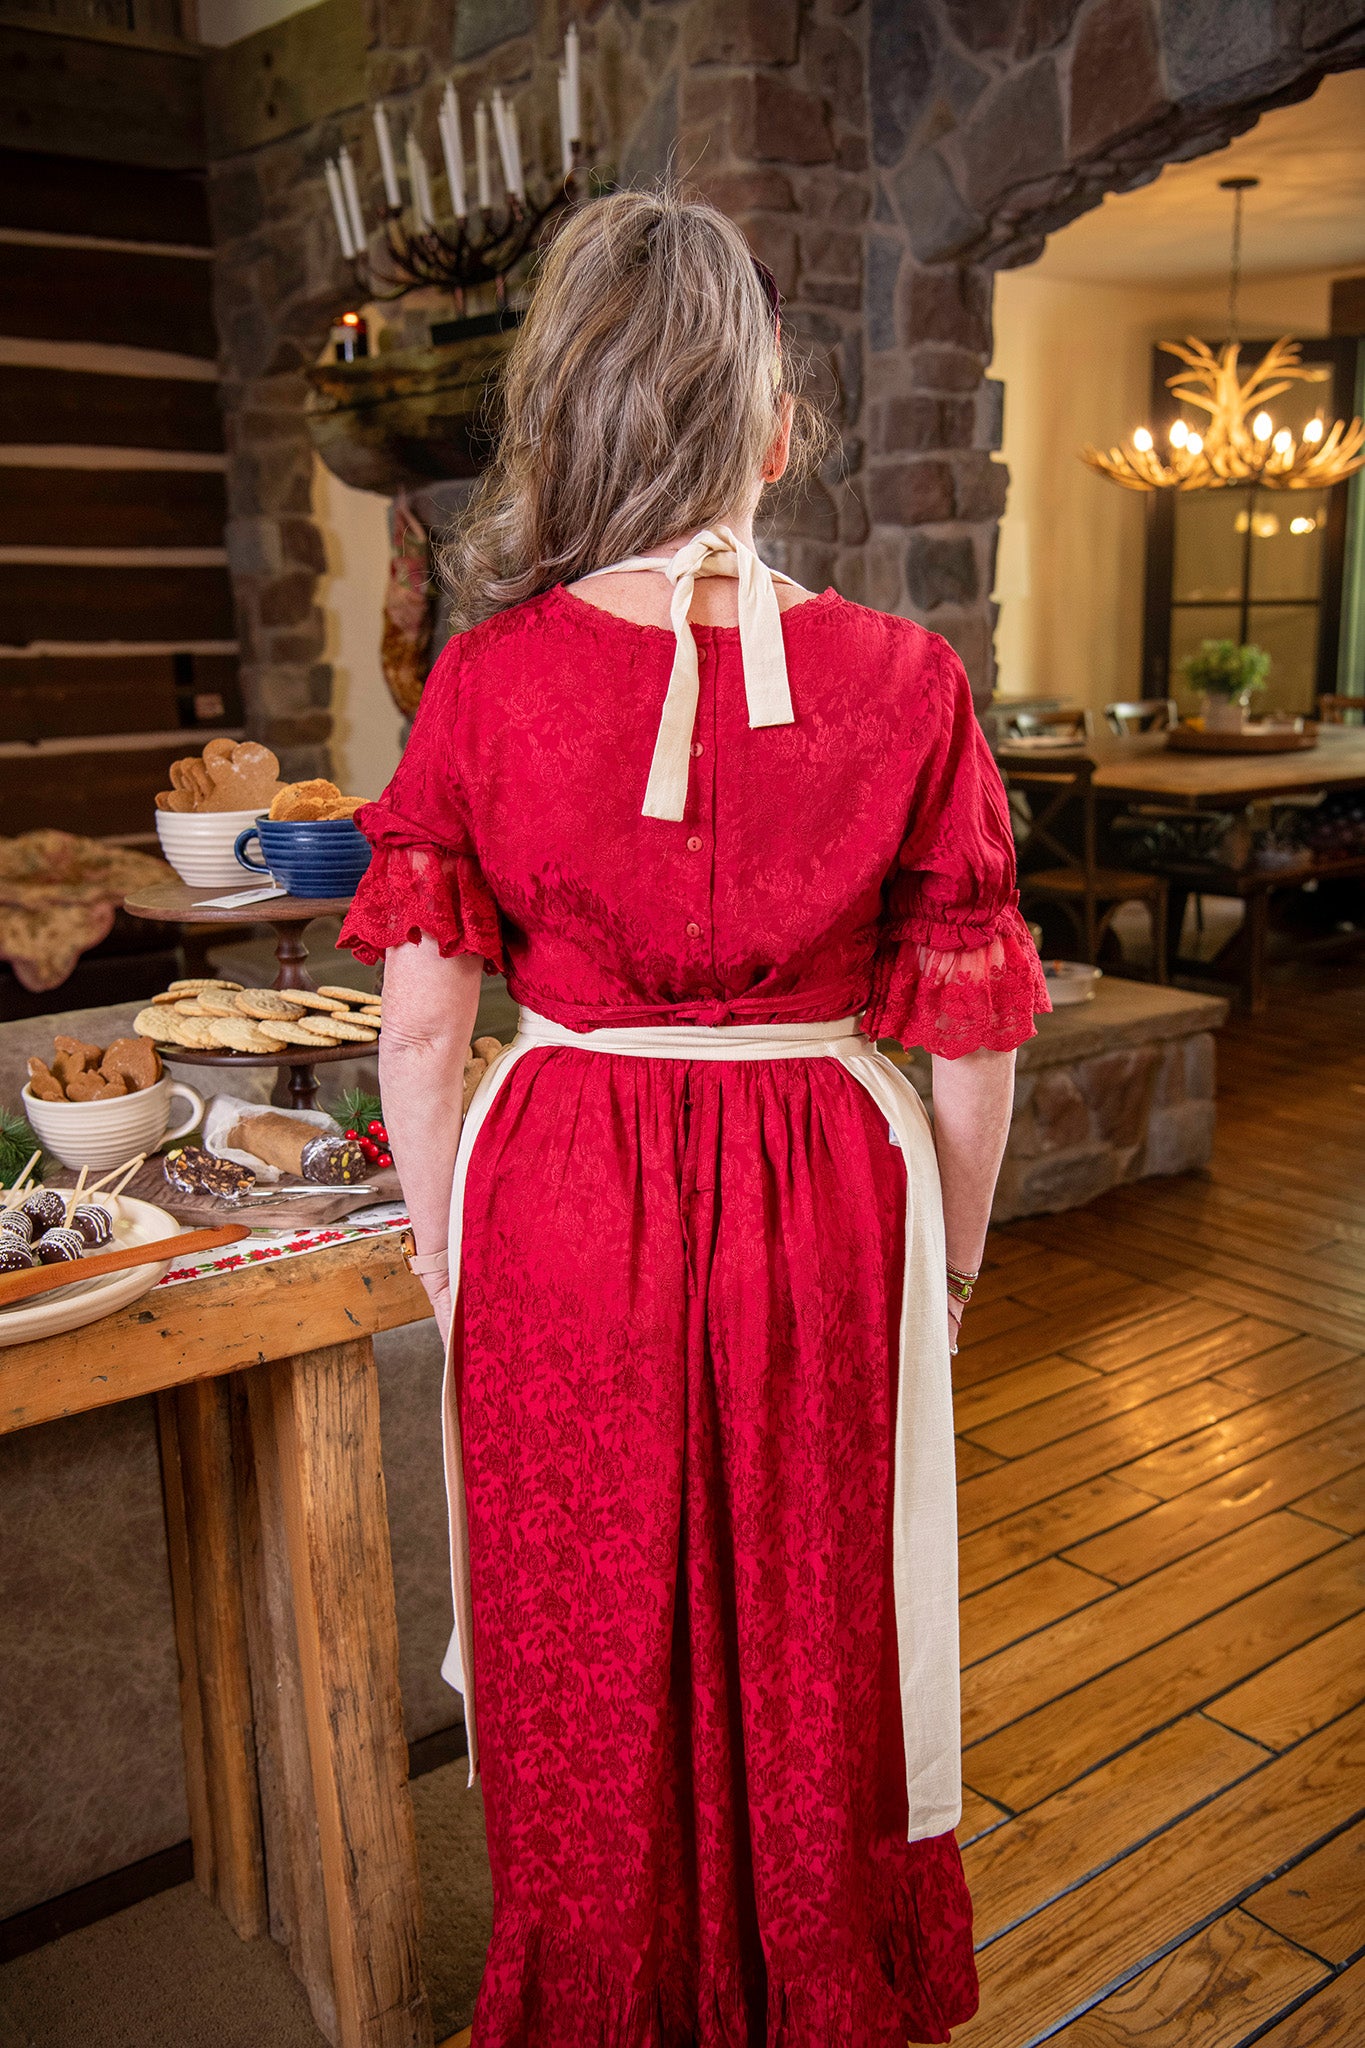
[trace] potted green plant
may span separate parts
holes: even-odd
[[[1202,696],[1205,728],[1210,731],[1235,732],[1242,730],[1249,699],[1264,687],[1271,664],[1270,655],[1255,645],[1240,645],[1232,640],[1204,639],[1198,651],[1186,656],[1179,666],[1187,685]]]

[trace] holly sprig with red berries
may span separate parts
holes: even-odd
[[[367,1164],[377,1170],[391,1168],[394,1162],[383,1117],[381,1097],[362,1089],[352,1089],[342,1093],[335,1113],[343,1125],[343,1136],[358,1143]]]

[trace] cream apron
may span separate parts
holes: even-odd
[[[574,1031],[523,1009],[516,1039],[484,1074],[464,1119],[452,1189],[449,1233],[450,1295],[457,1311],[467,1169],[484,1121],[517,1061],[534,1048],[551,1047],[618,1057],[711,1061],[833,1058],[874,1101],[902,1151],[906,1170],[905,1246],[894,1449],[893,1584],[911,1841],[953,1829],[961,1813],[954,1444],[943,1221],[936,1158],[928,1115],[906,1077],[863,1036],[853,1021],[751,1026],[672,1026]],[[695,573],[740,575],[740,630],[751,726],[792,721],[781,632],[771,573],[725,529],[699,536],[670,561],[642,559],[615,566],[661,568],[673,578],[677,652],[651,770],[645,815],[682,819],[697,698],[697,654],[686,616]],[[445,1467],[450,1515],[454,1631],[442,1670],[447,1682],[463,1694],[472,1784],[478,1763],[469,1549],[458,1409],[448,1343],[443,1398]]]

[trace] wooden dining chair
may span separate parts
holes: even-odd
[[[1177,723],[1178,714],[1175,700],[1167,698],[1135,701],[1117,701],[1104,705],[1104,717],[1111,731],[1118,737],[1168,730]]]
[[[1092,715],[1087,707],[1065,707],[1049,710],[1021,710],[1008,714],[1005,723],[1007,736],[1026,738],[1041,735],[1063,738],[1070,737],[1079,740],[1092,736],[1093,730]]]
[[[1357,715],[1365,722],[1365,697],[1337,694],[1324,694],[1317,697],[1317,718],[1320,723],[1346,725]]]
[[[1056,903],[1075,930],[1082,958],[1094,965],[1102,941],[1121,905],[1135,901],[1143,904],[1152,925],[1155,981],[1168,981],[1168,884],[1164,875],[1104,866],[1098,862],[1096,804],[1093,787],[1094,763],[1087,759],[1076,762],[1019,766],[1001,763],[1016,823],[1016,849],[1021,858],[1020,899]],[[1044,850],[1057,858],[1057,866],[1026,870],[1022,858],[1032,849]],[[1067,814],[1075,806],[1080,812],[1080,852],[1076,849]],[[1014,801],[1016,797],[1026,798],[1027,809]]]

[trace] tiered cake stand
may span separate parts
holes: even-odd
[[[350,897],[311,899],[282,896],[238,909],[208,907],[203,900],[204,890],[178,882],[155,885],[126,898],[123,907],[132,916],[187,925],[214,924],[243,928],[268,923],[277,933],[276,956],[279,966],[273,988],[312,990],[316,985],[307,970],[308,953],[302,938],[303,927],[314,918],[343,915],[349,907]],[[276,1099],[286,1087],[283,1071],[287,1069],[287,1106],[298,1109],[316,1109],[318,1090],[315,1068],[319,1064],[377,1056],[377,1042],[369,1047],[352,1042],[325,1049],[287,1049],[276,1055],[175,1047],[170,1056],[176,1064],[216,1066],[225,1068],[274,1067],[282,1071]]]

